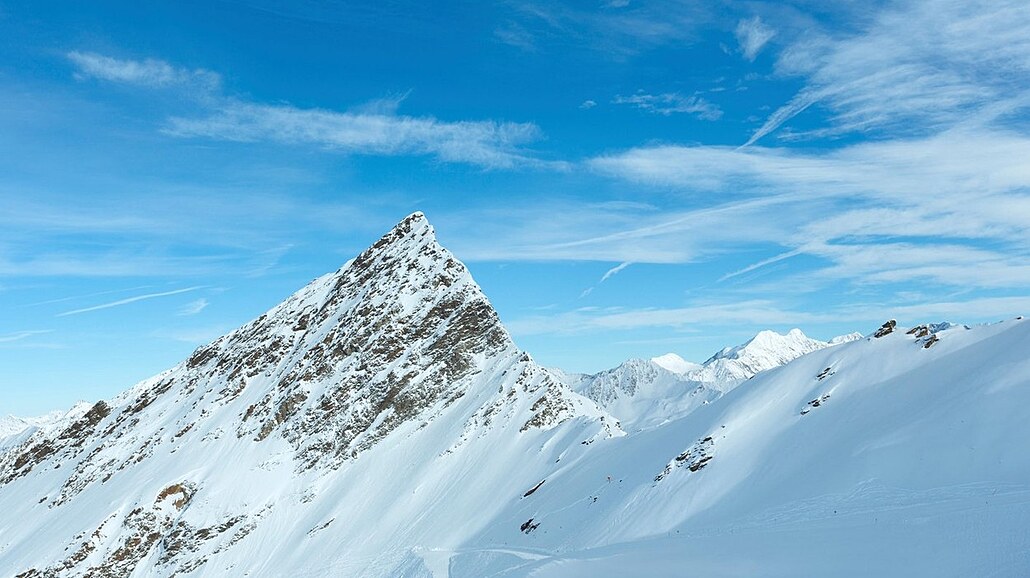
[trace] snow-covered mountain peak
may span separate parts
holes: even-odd
[[[719,384],[723,386],[734,384],[751,377],[760,372],[785,364],[796,358],[811,352],[827,347],[828,343],[809,338],[799,329],[794,328],[784,335],[768,330],[761,331],[748,341],[740,345],[723,349],[707,360],[701,369],[692,374],[693,378],[702,382]]]
[[[575,389],[609,411],[631,430],[652,427],[683,416],[712,401],[758,373],[783,365],[805,354],[827,347],[828,343],[809,338],[798,328],[783,334],[768,330],[761,331],[742,345],[722,349],[701,365],[686,361],[676,354],[670,353],[647,360],[631,359],[616,367],[596,374],[567,380]]]
[[[675,353],[669,353],[651,358],[651,362],[671,372],[679,374],[686,374],[692,371],[699,369],[701,365],[687,361]]]
[[[838,345],[855,341],[865,338],[863,334],[858,332],[853,332],[847,334],[836,336],[830,339],[829,345]]]
[[[94,405],[84,401],[80,401],[67,410],[56,410],[40,416],[28,417],[20,417],[12,415],[0,416],[0,451],[6,446],[15,444],[22,438],[38,429],[50,431],[64,427],[83,416]]]
[[[437,242],[432,226],[422,213],[413,213],[337,272],[317,279],[260,318],[197,352],[185,364],[186,370],[199,369],[209,379],[230,381],[221,389],[229,400],[244,396],[249,402],[236,427],[238,436],[262,440],[274,434],[289,439],[309,466],[326,463],[327,450],[333,457],[329,463],[359,454],[402,425],[413,420],[431,420],[456,401],[468,395],[485,404],[480,395],[497,394],[496,384],[486,377],[504,373],[526,391],[544,392],[527,424],[546,426],[568,418],[575,405],[557,380],[540,378],[546,373],[516,347],[490,303],[463,264]]]
[[[787,350],[812,350],[823,343],[807,337],[800,329],[795,328],[783,335],[771,330],[763,330],[741,345],[725,348],[717,353],[705,362],[706,364],[718,359],[740,359],[752,355],[759,355],[763,353],[774,353]]]
[[[553,469],[556,456],[581,453],[593,441],[621,434],[613,419],[518,349],[466,267],[437,242],[432,227],[420,212],[409,216],[343,268],[315,280],[255,320],[201,348],[177,366],[139,384],[111,400],[98,402],[57,429],[27,430],[0,455],[0,509],[33,522],[25,537],[58,523],[70,533],[56,537],[66,546],[74,532],[93,539],[69,555],[54,544],[23,547],[0,567],[36,568],[26,576],[131,575],[138,566],[148,575],[169,575],[219,560],[228,569],[286,535],[293,541],[309,539],[322,512],[365,523],[337,524],[332,534],[375,554],[401,533],[426,536],[434,516],[414,525],[407,516],[384,522],[383,513],[396,507],[445,515],[451,501],[439,499],[444,494],[476,502],[481,511],[497,506],[495,491],[524,492],[536,472],[507,473],[512,458]],[[487,465],[504,476],[482,487],[454,489],[450,481],[467,464]],[[395,488],[380,495],[385,501],[339,498],[356,487],[356,481]],[[410,495],[406,474],[413,466],[426,474],[425,492],[394,505],[399,494]],[[371,538],[363,532],[372,519],[391,528]],[[542,441],[552,434],[565,441],[542,450]],[[473,530],[455,523],[453,541]],[[253,534],[246,549],[232,547],[249,534]],[[0,534],[10,529],[0,519]]]

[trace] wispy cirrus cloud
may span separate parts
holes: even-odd
[[[675,308],[625,309],[613,308],[582,308],[572,311],[548,316],[531,316],[509,321],[506,326],[517,336],[548,334],[577,334],[595,331],[625,331],[637,329],[658,328],[684,329],[701,325],[742,323],[752,325],[765,326],[822,322],[828,320],[825,316],[794,310],[783,309],[772,300],[747,300],[734,303],[707,303]]]
[[[351,200],[318,199],[267,191],[292,187],[293,178],[281,181],[273,174],[263,174],[259,164],[249,176],[264,182],[255,184],[151,183],[148,196],[127,195],[53,194],[46,191],[26,195],[0,185],[0,198],[4,207],[0,214],[0,276],[48,278],[59,277],[93,278],[116,277],[179,280],[189,284],[226,275],[255,278],[284,271],[283,256],[303,243],[303,235],[313,233],[347,235],[361,230],[372,234],[391,224],[390,207],[401,201],[392,196],[364,201],[361,207]],[[108,188],[134,190],[119,175]],[[86,298],[91,295],[56,296],[51,302]],[[147,287],[125,284],[137,290]],[[341,264],[348,255],[339,255]],[[130,291],[116,288],[109,292]]]
[[[119,293],[133,291],[150,288],[149,284],[128,288],[94,292],[85,294],[68,296],[30,303],[25,306],[32,307],[56,303],[71,301],[115,293]]]
[[[176,67],[164,61],[150,58],[142,60],[120,59],[91,52],[70,51],[66,56],[77,67],[76,76],[82,79],[91,78],[152,88],[183,87],[191,86],[211,91],[219,90],[221,83],[220,74],[200,68],[192,69]]]
[[[185,305],[180,309],[177,315],[182,316],[190,316],[197,315],[206,308],[209,304],[208,300],[204,298],[200,298]]]
[[[693,262],[731,246],[762,241],[776,236],[782,229],[764,217],[770,209],[791,202],[785,197],[727,202],[715,206],[676,210],[656,210],[651,206],[632,203],[600,203],[586,206],[545,201],[534,206],[508,206],[456,214],[450,218],[467,233],[454,241],[454,249],[466,259],[476,261],[593,261],[673,264]]]
[[[639,92],[629,96],[617,95],[613,100],[613,104],[629,105],[648,112],[665,116],[680,113],[691,114],[702,120],[717,120],[722,117],[722,110],[716,105],[697,95],[686,96],[676,93],[650,94]]]
[[[778,226],[759,228],[758,235],[782,248],[777,254],[724,274],[722,281],[800,255],[819,258],[825,267],[807,278],[842,279],[857,283],[888,283],[922,279],[945,285],[977,287],[1022,287],[1030,282],[1030,241],[1025,232],[1025,220],[1030,214],[1030,168],[1020,161],[1030,150],[1030,138],[1012,132],[962,127],[930,137],[865,143],[827,151],[761,147],[663,146],[639,148],[594,159],[590,164],[597,170],[635,182],[675,187],[695,198],[730,190],[743,199],[769,200],[762,216],[739,214],[737,229],[755,235],[755,221],[775,221]]]
[[[518,33],[511,45],[521,48],[531,42],[535,50],[543,50],[552,46],[567,51],[571,45],[602,53],[609,58],[622,59],[656,47],[695,40],[701,27],[712,20],[715,11],[711,5],[685,0],[653,0],[633,2],[618,0],[603,4],[599,9],[579,3],[553,1],[549,2],[519,1],[510,3],[512,10],[509,23],[501,30],[510,31],[516,24]]]
[[[58,314],[57,317],[63,317],[112,308],[121,306],[141,301],[191,292],[204,288],[203,286],[195,286],[186,288],[162,292],[151,293],[132,297],[89,307],[72,310]]]
[[[928,137],[874,141],[828,150],[775,147],[751,147],[744,149],[719,146],[690,146],[668,145],[636,148],[590,159],[587,166],[604,173],[637,182],[676,186],[697,193],[719,190],[734,190],[740,193],[766,195],[788,192],[802,193],[812,197],[840,197],[854,195],[919,204],[932,190],[937,203],[945,195],[971,195],[1012,194],[1018,199],[1030,184],[1030,167],[1018,161],[1030,150],[1030,137],[1006,130],[957,128]],[[923,195],[912,195],[925,190]]]
[[[568,163],[540,161],[524,149],[525,145],[541,138],[543,133],[536,124],[487,120],[444,121],[430,116],[415,117],[397,114],[397,109],[408,94],[376,100],[344,111],[298,107],[287,104],[266,104],[233,98],[221,91],[221,77],[211,70],[181,68],[162,60],[150,58],[142,60],[120,59],[92,52],[71,51],[66,56],[76,67],[75,76],[151,88],[174,88],[202,92],[201,112],[194,116],[171,116],[160,131],[174,137],[239,142],[263,142],[300,146],[312,146],[336,153],[386,156],[429,155],[446,162],[463,163],[496,169],[530,166],[562,170],[567,169]]]
[[[533,207],[508,207],[467,215],[460,220],[467,236],[457,240],[455,249],[470,260],[587,260],[650,263],[681,263],[712,262],[726,255],[756,254],[753,263],[733,261],[712,282],[755,276],[768,268],[778,268],[782,278],[803,278],[804,287],[855,286],[898,286],[912,283],[969,290],[1018,290],[1030,285],[1030,243],[1025,224],[1030,215],[1030,168],[1022,160],[1030,149],[1030,138],[1012,131],[960,127],[933,136],[870,142],[831,149],[771,147],[663,146],[643,147],[590,159],[588,168],[630,183],[636,190],[677,191],[685,208],[656,211],[651,207],[616,203],[574,207],[551,203]]]
[[[735,35],[741,52],[746,59],[753,62],[762,49],[776,34],[775,30],[763,23],[759,16],[755,16],[751,18],[740,20],[735,30]]]
[[[633,264],[634,263],[628,261],[619,264],[607,270],[596,284],[589,287],[580,293],[580,298],[583,298],[589,295],[601,284]]]
[[[537,50],[533,35],[518,23],[510,22],[506,25],[498,28],[494,30],[494,37],[499,41],[504,44],[518,48],[528,52],[532,52]]]
[[[414,117],[372,112],[344,112],[316,109],[304,109],[286,105],[267,105],[230,100],[209,115],[198,118],[172,117],[162,132],[171,136],[243,142],[270,142],[293,145],[313,145],[327,150],[348,153],[392,156],[429,154],[450,162],[463,162],[493,168],[507,168],[529,164],[544,165],[524,154],[519,147],[540,137],[542,133],[535,124],[486,121],[468,121],[448,122],[429,117]]]
[[[0,334],[0,343],[10,343],[19,341],[43,334],[52,333],[52,330],[30,330],[26,331],[23,331],[5,334]]]
[[[749,273],[756,270],[798,255],[802,254],[801,249],[794,249],[776,255],[723,275],[717,280],[720,282]]]
[[[1030,296],[972,298],[964,300],[933,300],[911,305],[864,304],[833,307],[816,313],[798,308],[784,307],[779,301],[762,299],[743,300],[732,303],[705,302],[670,308],[582,308],[552,315],[531,315],[510,321],[506,324],[515,336],[549,335],[576,335],[595,333],[671,329],[679,332],[727,326],[765,328],[775,326],[806,326],[838,323],[867,324],[871,327],[883,319],[896,318],[904,325],[912,325],[930,320],[957,319],[992,319],[1030,311]]]
[[[749,145],[773,132],[796,115],[816,103],[830,112],[829,125],[810,132],[814,137],[858,131],[890,131],[896,134],[928,134],[963,122],[983,109],[1008,101],[1010,109],[1030,106],[1022,80],[1030,73],[1030,12],[1021,0],[981,0],[975,1],[901,2],[882,11],[858,32],[809,35],[789,46],[779,57],[776,70],[784,76],[800,77],[806,83],[794,98],[771,114],[749,139]]]
[[[633,263],[627,261],[620,264],[606,271],[604,275],[600,279],[599,283],[603,283],[615,275],[629,267]]]

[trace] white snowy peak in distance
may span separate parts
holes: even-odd
[[[653,427],[684,416],[715,399],[758,373],[783,365],[803,355],[829,346],[829,343],[808,338],[797,328],[784,335],[765,330],[740,346],[724,348],[702,364],[691,363],[672,353],[649,359],[631,359],[614,368],[588,376],[576,375],[568,381],[576,390],[593,400],[619,420],[624,429],[633,430]]]
[[[33,426],[29,419],[17,417],[18,416],[9,415],[0,417],[0,439],[2,439],[21,432]]]
[[[688,374],[701,368],[700,364],[687,361],[675,353],[669,353],[651,358],[651,362],[671,372],[683,375]]]
[[[91,408],[92,404],[80,401],[68,410],[56,410],[41,416],[29,417],[19,417],[11,415],[0,417],[0,453],[6,448],[17,444],[25,437],[40,429],[48,431],[65,427],[70,423],[83,415]]]
[[[855,341],[865,338],[863,334],[858,332],[853,332],[847,334],[841,335],[831,338],[828,342],[829,346],[838,345]]]
[[[320,277],[257,319],[197,350],[189,359],[110,400],[98,402],[67,426],[52,432],[43,427],[0,455],[0,574],[27,577],[221,575],[390,575],[416,545],[458,548],[502,507],[497,495],[520,495],[544,476],[583,455],[597,441],[622,434],[611,417],[589,400],[578,395],[516,347],[466,267],[438,244],[432,227],[421,213],[414,213],[339,271]]]
[[[723,349],[704,362],[701,369],[690,375],[695,380],[710,383],[730,383],[748,379],[759,373],[785,364],[803,355],[828,347],[828,343],[807,337],[800,329],[795,328],[783,335],[770,330],[761,331],[748,341],[740,345]]]

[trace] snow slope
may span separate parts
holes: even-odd
[[[928,349],[927,339],[897,331],[879,340],[871,338],[817,351],[757,376],[704,407],[671,424],[604,442],[605,449],[534,493],[532,504],[514,504],[476,543],[485,544],[513,543],[505,527],[532,515],[541,525],[522,546],[548,555],[519,558],[458,553],[452,564],[467,556],[505,576],[617,576],[621,575],[788,576],[811,575],[854,576],[1026,576],[1030,569],[1030,456],[1026,440],[1030,439],[1030,323],[1015,320],[984,327],[945,329]]]
[[[424,216],[415,213],[341,270],[320,278],[254,321],[196,351],[188,360],[57,428],[40,428],[0,455],[0,575],[21,577],[312,576],[807,576],[1026,576],[1030,570],[1030,450],[1030,357],[1030,324],[1020,319],[981,327],[923,326],[821,348],[753,376],[689,409],[669,407],[661,420],[624,435],[615,418],[516,347],[464,266],[438,244]],[[633,363],[646,381],[616,383],[620,391],[671,386],[683,376],[651,361]],[[718,359],[759,359],[745,351],[752,342]]]

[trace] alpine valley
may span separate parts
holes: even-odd
[[[904,327],[891,320],[868,337],[852,334],[823,343],[794,330],[784,335],[766,331],[697,365],[671,354],[627,363],[592,376],[542,367],[516,345],[464,265],[438,243],[426,217],[415,212],[343,268],[317,279],[254,321],[200,348],[178,365],[108,400],[32,420],[0,419],[0,575],[20,578],[222,576],[510,577],[643,576],[1030,576],[1030,324],[1021,318],[975,327],[939,323]]]

